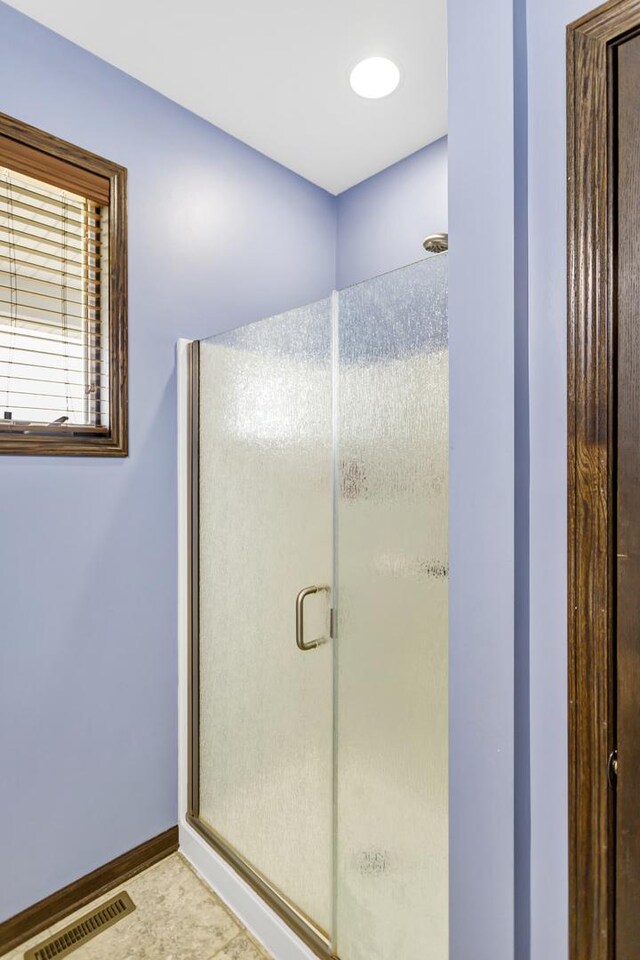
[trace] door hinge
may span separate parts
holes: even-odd
[[[609,784],[614,790],[617,784],[618,768],[618,759],[617,750],[614,749],[610,754],[608,760],[608,765],[607,769]]]
[[[334,608],[330,608],[330,626],[329,635],[331,639],[336,639],[337,621],[337,612]]]

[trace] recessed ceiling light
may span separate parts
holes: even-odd
[[[350,84],[355,93],[362,97],[369,99],[377,99],[390,95],[397,87],[400,80],[400,70],[394,62],[384,57],[370,57],[357,64],[350,73]]]

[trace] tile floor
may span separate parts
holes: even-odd
[[[174,854],[96,900],[8,954],[3,955],[2,960],[22,960],[25,951],[60,930],[121,890],[127,890],[136,905],[136,910],[70,954],[71,960],[214,960],[268,960],[268,956],[253,940],[240,923],[204,883],[197,876],[180,854]]]

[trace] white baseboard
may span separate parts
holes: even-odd
[[[317,960],[316,956],[229,865],[207,843],[188,823],[182,822],[180,826],[180,850],[202,879],[220,898],[255,938],[275,960]]]

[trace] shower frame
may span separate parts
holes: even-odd
[[[259,869],[217,830],[211,824],[216,821],[207,813],[207,800],[204,794],[210,767],[201,767],[200,755],[209,720],[208,701],[203,698],[201,680],[210,668],[206,643],[209,636],[207,623],[217,621],[217,608],[210,609],[208,594],[201,595],[201,562],[206,562],[208,546],[199,525],[207,516],[208,502],[201,502],[201,481],[208,482],[210,466],[205,456],[201,462],[201,438],[208,435],[208,419],[201,422],[202,402],[209,397],[207,382],[202,380],[201,373],[208,370],[209,355],[206,351],[206,340],[181,340],[178,344],[178,399],[179,575],[179,663],[180,843],[183,853],[188,860],[270,953],[284,960],[311,960],[314,956],[326,960],[339,960],[336,933],[338,907],[335,887],[333,894],[333,919],[326,918],[319,924],[320,913],[314,916],[308,913],[309,903],[302,908],[274,882]],[[336,395],[340,367],[336,365],[338,347],[336,317],[338,292],[334,292],[331,299],[332,428],[333,542],[333,580],[302,579],[308,583],[332,582],[333,590],[337,592],[336,555],[337,492],[340,488],[336,483],[338,462],[335,438],[338,427]],[[446,294],[429,285],[427,289],[414,285],[404,289],[420,299],[420,310],[432,293],[435,297],[435,318],[443,316],[437,312],[444,310],[444,321],[436,319],[430,333],[435,351],[446,349]],[[337,861],[336,841],[337,831],[335,794],[336,778],[335,760],[336,740],[336,662],[334,658],[333,679],[334,702],[333,753],[334,760],[333,847],[334,884]],[[351,301],[346,292],[343,332],[349,330],[349,305],[362,309],[359,291],[366,289],[361,283],[351,288]],[[446,268],[446,253],[443,262],[436,256],[366,282],[375,284],[384,283],[393,275],[402,277],[408,268],[418,269],[418,264],[441,263]],[[372,317],[377,318],[371,329],[376,345],[380,338],[378,309],[386,319],[385,296],[380,297],[378,287]],[[434,468],[431,459],[419,465],[419,475],[430,476]],[[359,935],[362,941],[375,934],[374,927],[367,923]],[[429,266],[429,276],[443,278],[440,269]],[[254,811],[249,822],[258,827],[261,819]],[[309,797],[320,796],[317,785],[313,783]],[[347,940],[339,948],[343,951],[352,949]],[[439,887],[430,887],[430,895],[438,896]],[[430,927],[436,937],[443,936],[437,927]],[[357,348],[366,352],[366,337]],[[419,607],[420,622],[424,622],[425,610]],[[371,301],[365,299],[364,309],[372,310]],[[345,340],[344,357],[348,357],[349,341]],[[328,632],[334,638],[334,616]],[[438,856],[438,836],[436,832],[434,852]],[[449,916],[446,905],[438,916]],[[418,272],[407,276],[423,277],[423,268]],[[338,595],[334,592],[331,606],[335,607]],[[347,420],[342,426],[347,431],[352,428]],[[443,442],[434,434],[431,442]],[[391,287],[391,295],[395,298],[397,288]],[[434,702],[440,703],[438,688]],[[421,882],[430,883],[426,873]],[[446,743],[446,734],[437,743]],[[445,770],[443,784],[449,782]],[[413,436],[407,449],[413,449]],[[430,607],[426,612],[430,618],[433,612]],[[414,341],[410,339],[406,342],[413,348]],[[448,831],[446,826],[442,835],[446,838]],[[254,718],[248,729],[256,726]],[[391,337],[398,335],[392,327]],[[437,526],[432,533],[439,536]],[[415,311],[407,317],[420,315]],[[351,811],[358,808],[357,800]],[[399,598],[403,605],[407,598]],[[437,669],[431,675],[438,676]],[[368,893],[364,891],[364,903]]]
[[[199,785],[200,778],[199,731],[200,706],[198,693],[200,689],[199,652],[199,367],[200,341],[194,340],[187,345],[188,392],[187,427],[187,501],[187,574],[188,578],[187,619],[187,798],[186,821],[213,849],[289,927],[298,938],[322,960],[339,960],[328,941],[322,937],[311,920],[292,906],[287,899],[230,844],[200,818]]]

